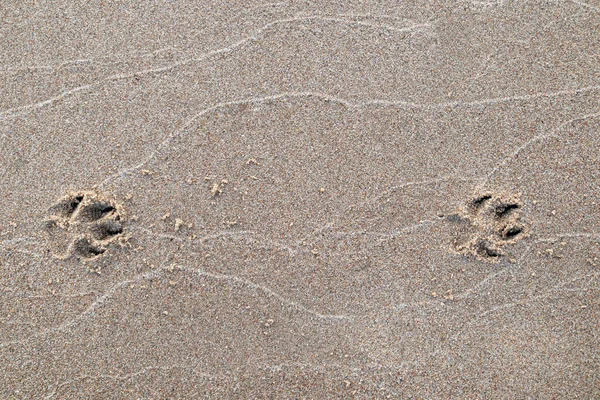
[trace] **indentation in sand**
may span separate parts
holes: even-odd
[[[48,246],[50,251],[55,257],[63,259],[74,257],[85,260],[93,260],[105,253],[111,245],[125,239],[123,226],[124,212],[123,207],[113,200],[97,192],[89,191],[71,192],[60,199],[49,208],[49,217],[45,220],[44,229],[48,238]]]
[[[518,195],[483,193],[469,202],[463,210],[446,218],[457,225],[456,234],[453,244],[453,249],[459,253],[473,255],[483,260],[496,261],[506,254],[505,247],[512,244],[528,235],[527,229],[522,220],[522,204]]]

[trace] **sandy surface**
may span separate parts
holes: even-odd
[[[397,2],[390,1],[152,2],[137,6],[82,2],[28,5],[8,0],[0,11],[0,366],[0,399],[327,398],[584,399],[600,398],[600,1]]]

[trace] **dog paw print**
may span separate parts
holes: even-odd
[[[504,256],[506,246],[513,244],[520,239],[526,236],[526,227],[522,221],[522,206],[517,197],[513,196],[485,194],[474,198],[461,212],[449,216],[448,220],[457,225],[456,237],[453,243],[454,250],[460,253],[473,255],[486,260],[497,260]]]
[[[49,237],[49,244],[50,250],[56,257],[63,258],[76,257],[82,259],[94,259],[105,253],[109,246],[123,237],[123,211],[121,206],[115,202],[106,198],[95,192],[76,192],[62,198],[49,209],[49,216],[45,223],[45,230]]]

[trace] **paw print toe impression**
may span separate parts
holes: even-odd
[[[472,255],[484,260],[493,261],[497,260],[504,256],[506,246],[514,243],[526,235],[526,225],[522,222],[521,209],[521,204],[517,198],[513,196],[485,194],[470,201],[464,211],[449,217],[448,221],[457,224],[457,233],[453,245],[454,250],[460,253]]]
[[[49,209],[49,217],[45,223],[44,228],[49,237],[50,249],[55,256],[65,259],[71,257],[82,259],[94,259],[105,253],[107,249],[121,237],[124,231],[122,223],[123,217],[122,207],[114,201],[108,199],[96,192],[79,192],[70,194],[62,198]]]

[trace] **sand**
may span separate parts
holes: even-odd
[[[486,2],[300,1],[93,3],[3,3],[0,51],[0,399],[386,399],[591,399],[600,397],[600,1],[509,1]]]

